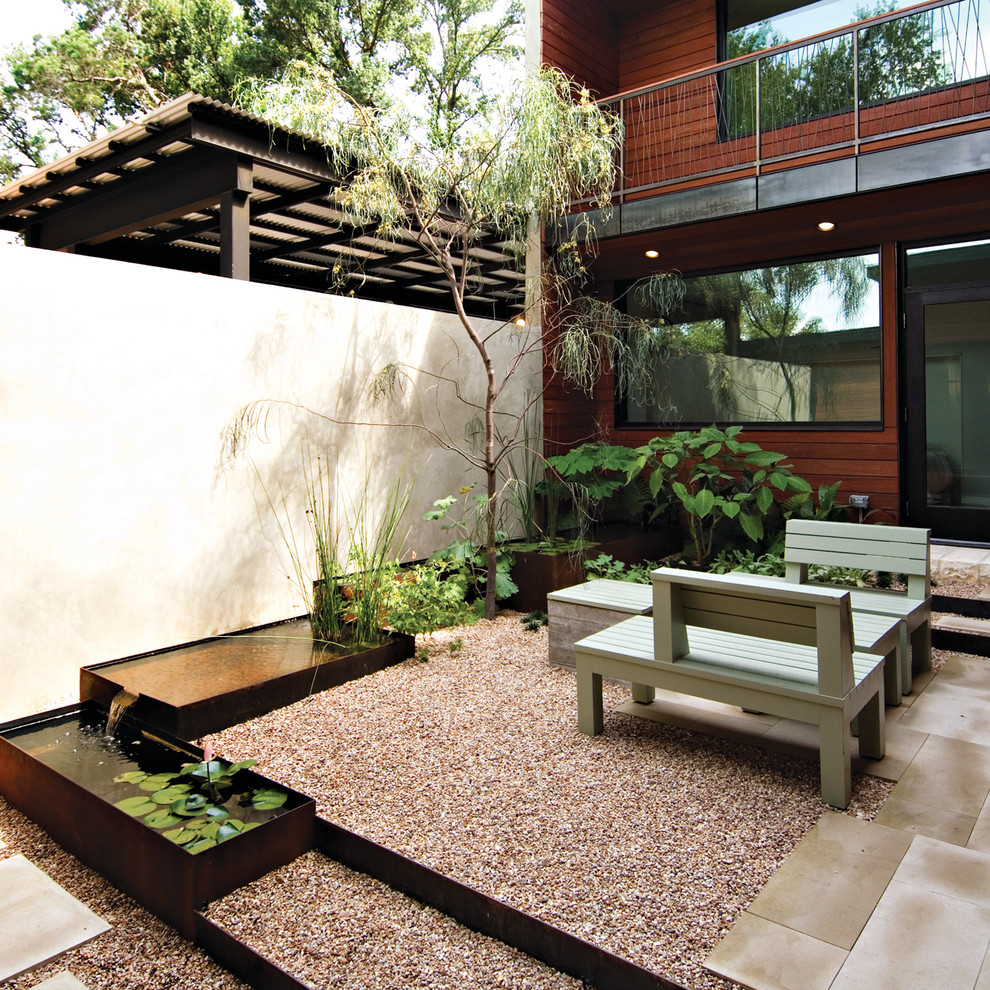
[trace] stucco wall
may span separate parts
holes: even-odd
[[[244,405],[258,399],[289,400],[338,418],[365,423],[424,423],[462,441],[469,417],[447,386],[435,388],[422,375],[387,402],[375,402],[368,384],[374,372],[395,359],[458,379],[469,369],[478,383],[480,366],[454,316],[9,246],[0,246],[0,550],[4,564],[0,595],[0,720],[30,713],[77,697],[78,667],[297,615],[305,611],[268,504],[268,495],[289,494],[298,534],[306,531],[299,500],[305,478],[302,445],[327,453],[345,502],[359,498],[367,475],[375,492],[403,470],[415,487],[402,554],[422,556],[451,539],[437,524],[420,521],[432,501],[478,479],[457,455],[441,452],[425,432],[400,427],[336,426],[287,407],[273,407],[266,421],[267,443],[251,441],[247,457],[228,468],[218,468],[222,431]],[[535,379],[522,376],[507,407],[517,407]]]

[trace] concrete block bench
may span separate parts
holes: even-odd
[[[649,704],[658,688],[819,725],[822,800],[843,809],[851,798],[851,723],[858,718],[860,755],[878,759],[885,755],[883,657],[853,650],[850,592],[804,586],[751,584],[744,575],[713,575],[662,568],[652,573],[654,606],[653,616],[634,616],[575,643],[579,731],[594,735],[603,732],[602,677],[632,682],[634,700]]]
[[[653,606],[652,589],[650,585],[610,579],[598,579],[550,593],[547,597],[549,662],[553,665],[574,669],[574,642],[635,615],[649,615]]]

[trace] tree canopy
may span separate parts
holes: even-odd
[[[484,67],[517,59],[520,54],[521,0],[338,0],[104,0],[63,0],[72,15],[72,25],[63,33],[12,48],[0,56],[0,182],[15,178],[21,171],[36,168],[88,142],[127,119],[192,90],[221,101],[236,103],[243,86],[277,77],[295,61],[328,72],[343,91],[365,106],[381,107],[398,95],[402,102],[418,101],[418,115],[437,141],[458,141],[465,122],[489,99],[480,77]]]

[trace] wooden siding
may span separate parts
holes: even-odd
[[[622,20],[620,27],[620,92],[648,85],[715,64],[717,50],[715,0],[685,0],[685,2],[658,4],[650,12]]]
[[[619,35],[617,21],[610,13],[606,2],[598,0],[543,0],[541,61],[555,66],[585,85],[598,96],[606,96],[618,91],[620,84],[618,68]]]

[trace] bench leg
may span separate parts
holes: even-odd
[[[851,800],[851,735],[849,723],[841,709],[830,709],[822,714],[819,721],[820,735],[820,753],[821,797],[824,802],[836,808],[845,809]]]
[[[930,620],[926,619],[923,623],[914,629],[910,636],[910,656],[911,660],[910,667],[915,671],[928,671],[932,670],[931,657],[931,627]],[[902,624],[906,627],[906,623]]]
[[[899,646],[884,658],[883,676],[886,704],[891,705],[901,705],[902,694],[906,692],[903,687],[903,677],[905,666],[903,649]],[[910,691],[910,673],[908,672],[908,686],[906,690]]]
[[[578,719],[578,728],[580,732],[590,735],[602,734],[603,725],[602,675],[593,672],[590,667],[590,661],[583,659],[578,653],[576,661]]]
[[[655,688],[650,685],[631,683],[633,701],[643,704],[651,704],[655,699]]]
[[[872,759],[883,759],[885,752],[885,724],[883,687],[873,696],[861,710],[858,717],[859,735],[859,750],[861,756]]]

